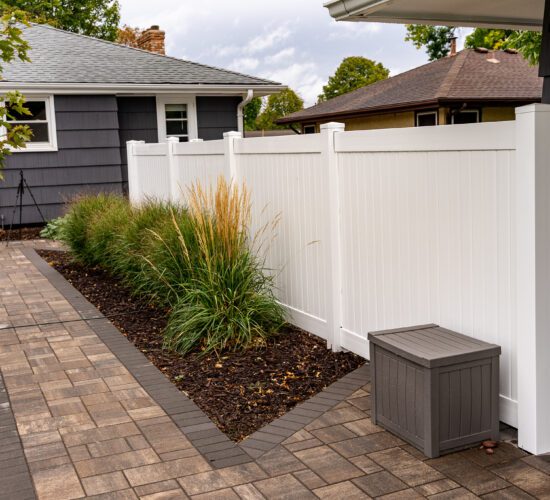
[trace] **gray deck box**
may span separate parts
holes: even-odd
[[[372,386],[372,420],[410,443],[432,458],[444,453],[474,445],[486,439],[499,440],[499,363],[500,347],[431,324],[427,325],[369,333]]]

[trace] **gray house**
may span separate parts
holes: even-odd
[[[247,98],[275,93],[285,87],[274,82],[200,64],[164,56],[164,34],[156,26],[145,32],[145,41],[153,41],[146,47],[158,53],[128,47],[40,25],[33,25],[24,29],[24,38],[31,44],[30,63],[16,62],[6,66],[0,82],[0,96],[10,90],[20,90],[26,97],[31,116],[21,116],[19,122],[30,126],[35,136],[25,149],[16,151],[7,159],[4,172],[5,180],[0,182],[0,223],[9,224],[21,168],[47,220],[60,215],[65,201],[82,192],[125,192],[127,180],[126,140],[161,142],[170,137],[178,137],[180,141],[221,139],[225,131],[242,130],[242,108]],[[41,222],[28,194],[24,199],[23,222],[27,224]]]

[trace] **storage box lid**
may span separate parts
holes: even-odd
[[[486,358],[499,355],[501,351],[500,346],[484,342],[480,340],[457,333],[434,324],[425,325],[374,332],[369,333],[367,340],[395,354],[420,365],[430,368],[440,366],[444,366]]]

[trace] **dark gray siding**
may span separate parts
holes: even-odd
[[[198,136],[204,140],[213,140],[222,139],[224,132],[233,131],[238,131],[237,114],[237,105],[243,100],[239,97],[230,97],[205,96],[196,98],[197,108]]]
[[[126,142],[130,140],[142,140],[148,143],[154,143],[158,142],[158,129],[156,107],[156,99],[154,96],[150,97],[117,97],[118,109],[119,133],[123,181],[125,191],[127,188],[127,161]]]
[[[4,224],[9,224],[16,195],[16,189],[19,179],[19,169],[23,170],[25,176],[46,219],[57,217],[62,213],[64,203],[77,194],[85,192],[121,192],[121,155],[118,124],[117,99],[113,96],[56,96],[55,101],[58,147],[58,152],[16,153],[7,158],[4,174],[5,180],[0,182],[0,216],[4,216]],[[41,222],[40,216],[32,204],[31,198],[26,192],[24,198],[23,222],[27,224]]]

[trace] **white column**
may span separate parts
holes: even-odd
[[[145,141],[138,141],[132,140],[127,142],[127,160],[128,182],[128,191],[129,199],[132,204],[138,204],[141,200],[141,191],[139,175],[137,168],[137,162],[135,150],[135,146],[141,144],[145,144]]]
[[[534,454],[550,452],[550,105],[534,104],[516,109],[517,148],[515,169],[516,175],[515,183],[517,207],[517,297],[518,305],[517,316],[518,404],[518,443],[520,447]]]
[[[243,138],[240,132],[231,131],[223,134],[224,142],[224,151],[226,163],[227,166],[226,171],[229,176],[230,182],[238,182],[237,162],[235,155],[235,140]]]
[[[335,352],[341,350],[342,310],[342,277],[341,254],[340,207],[340,192],[337,154],[335,150],[335,134],[345,130],[345,124],[332,122],[321,125],[321,150],[322,166],[328,179],[329,229],[328,233],[329,237],[328,258],[329,269],[328,290],[329,311],[327,317],[327,323],[329,329],[327,343]]]
[[[170,184],[170,189],[169,198],[172,203],[177,203],[182,201],[183,195],[182,188],[178,181],[179,175],[178,177],[175,155],[175,148],[178,143],[179,145],[179,138],[175,137],[170,137],[166,140],[168,147],[167,155],[168,161],[169,174]]]

